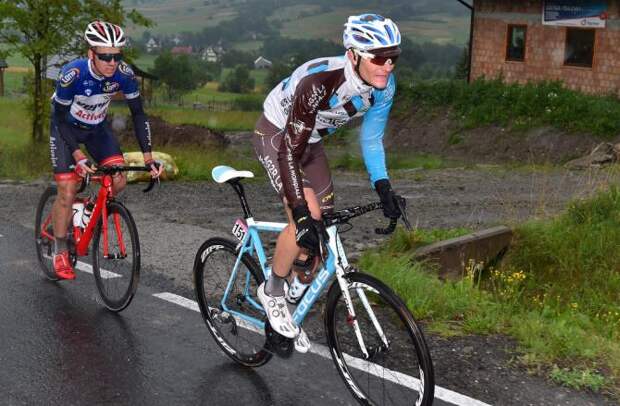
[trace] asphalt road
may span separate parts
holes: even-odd
[[[147,404],[151,405],[190,404],[226,405],[231,404],[266,405],[346,405],[355,403],[337,373],[331,360],[315,353],[297,354],[287,360],[275,358],[265,366],[254,370],[239,367],[222,354],[209,335],[199,313],[179,303],[178,296],[168,293],[177,303],[161,299],[162,293],[141,285],[136,297],[128,309],[119,314],[110,313],[100,304],[92,275],[79,271],[76,281],[50,282],[39,271],[33,249],[32,230],[17,224],[4,222],[0,226],[0,284],[5,288],[0,298],[0,318],[3,327],[0,331],[0,390],[7,404],[116,404]],[[462,404],[482,404],[440,388],[440,395]],[[438,399],[435,404],[442,405],[452,404]]]

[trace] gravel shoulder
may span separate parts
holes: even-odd
[[[615,168],[575,172],[559,168],[540,170],[523,169],[509,170],[499,166],[482,166],[473,168],[455,168],[430,171],[414,170],[402,171],[394,177],[394,188],[408,199],[409,212],[413,224],[421,228],[469,227],[476,230],[499,224],[511,225],[526,219],[550,216],[560,211],[569,200],[585,196],[611,183],[617,183],[620,176]],[[168,182],[146,196],[140,192],[141,185],[130,185],[121,198],[131,211],[139,228],[143,264],[142,283],[161,289],[193,297],[192,268],[195,252],[203,241],[214,236],[230,235],[232,225],[241,212],[237,198],[227,185],[218,185],[213,182]],[[514,361],[519,354],[515,342],[503,336],[445,338],[429,335],[438,384],[492,404],[505,405],[604,405],[617,403],[603,396],[562,388],[542,378],[530,375]],[[35,205],[47,182],[43,181],[28,183],[0,181],[0,221],[14,222],[33,228]],[[377,200],[364,175],[336,172],[334,176],[337,208],[367,203]],[[260,179],[246,183],[246,194],[256,219],[282,221],[284,217],[280,203],[265,179]],[[378,213],[354,220],[354,228],[341,237],[350,252],[358,252],[381,241],[372,231],[375,227],[385,225],[383,217]],[[307,322],[317,325],[322,322],[317,310]],[[318,341],[325,341],[316,328],[310,335]]]

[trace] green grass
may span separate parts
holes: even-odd
[[[202,0],[173,0],[164,2],[146,4],[138,6],[127,7],[128,10],[134,8],[148,18],[152,20],[156,25],[150,28],[138,27],[129,25],[127,29],[129,36],[141,36],[146,29],[152,32],[171,35],[177,34],[183,31],[191,31],[196,32],[201,30],[206,27],[213,27],[223,21],[227,21],[236,17],[237,12],[233,6],[228,6],[224,3],[220,4],[207,4]]]
[[[20,54],[14,54],[5,59],[9,67],[31,67],[32,65],[29,60],[24,57]]]
[[[469,26],[469,20],[468,16],[456,17],[441,14],[435,15],[430,14],[419,19],[399,20],[398,24],[402,34],[414,42],[419,43],[431,42],[439,44],[445,44],[449,43],[461,45],[465,44],[468,38]],[[349,7],[334,7],[332,11],[326,13],[314,12],[298,18],[292,17],[295,13],[299,14],[305,10],[291,10],[287,13],[292,15],[286,18],[280,31],[281,35],[292,38],[313,38],[328,39],[338,43],[342,42],[342,25],[350,15],[357,13]]]
[[[463,81],[442,80],[438,81],[414,81],[412,86],[400,86],[395,107],[395,115],[407,116],[414,106],[431,111],[436,108],[451,108],[455,119],[461,123],[463,129],[475,128],[487,125],[498,125],[521,131],[543,126],[551,126],[570,132],[591,134],[597,136],[610,138],[620,133],[620,103],[616,95],[587,95],[564,88],[560,82],[551,82],[529,83],[525,85],[513,84],[506,84],[500,79],[491,80],[478,79],[469,85]],[[459,143],[457,138],[452,142]]]
[[[263,45],[263,41],[257,40],[253,41],[249,41],[237,42],[232,45],[232,49],[233,49],[244,52],[250,52],[259,51],[260,49]]]
[[[264,171],[255,157],[253,152],[249,149],[243,151],[226,149],[189,148],[172,147],[164,147],[160,150],[171,155],[179,168],[179,180],[211,180],[211,169],[217,165],[228,165],[234,167],[252,171],[259,179],[263,179],[263,175]]]
[[[4,71],[5,96],[9,97],[24,94],[23,89],[23,82],[24,78],[29,74],[25,72]]]
[[[250,69],[250,75],[255,81],[255,86],[258,87],[262,86],[265,82],[265,80],[269,72],[269,69]],[[223,68],[221,74],[220,81],[224,79],[234,68]]]
[[[134,63],[141,69],[145,71],[147,71],[153,68],[155,59],[157,58],[157,55],[145,53],[144,53],[135,59]]]
[[[222,92],[217,90],[219,82],[210,82],[200,88],[188,93],[184,97],[185,100],[195,101],[203,103],[212,102],[232,102],[237,99],[242,98],[249,98],[253,99],[258,103],[262,105],[265,95],[261,94],[241,94],[226,92]],[[258,84],[258,79],[262,78],[263,82],[266,75],[266,71],[251,71],[251,74],[255,79]],[[230,70],[224,68],[223,72],[229,72]],[[225,77],[223,73],[221,77]]]
[[[522,352],[519,360],[532,370],[547,374],[553,379],[567,386],[609,391],[620,396],[620,250],[620,191],[613,187],[588,200],[571,203],[563,214],[550,220],[530,222],[516,227],[513,245],[500,267],[482,272],[477,264],[469,264],[463,279],[457,282],[441,282],[429,272],[424,264],[412,263],[412,250],[423,240],[418,236],[396,235],[381,248],[365,253],[360,260],[360,268],[381,278],[401,295],[416,317],[427,321],[431,331],[448,335],[505,333],[516,338]]]
[[[212,112],[201,110],[193,110],[186,108],[163,106],[165,107],[152,107],[147,110],[148,114],[156,115],[168,122],[174,124],[189,124],[201,126],[218,131],[252,131],[261,113],[257,112],[228,111],[220,112]]]
[[[51,165],[49,157],[49,144],[45,142],[33,144],[30,137],[30,121],[27,117],[27,113],[23,105],[22,99],[12,98],[0,98],[0,115],[3,119],[0,128],[0,178],[17,179],[23,179],[28,180],[37,178],[43,174],[51,172]]]

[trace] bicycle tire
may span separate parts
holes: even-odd
[[[193,275],[196,295],[202,317],[213,338],[224,353],[237,363],[247,367],[258,367],[267,363],[273,355],[265,349],[265,341],[264,332],[248,330],[249,325],[239,319],[224,311],[221,301],[237,257],[236,243],[230,240],[221,238],[211,238],[203,243],[197,252],[194,263]],[[248,288],[241,279],[250,276],[250,284],[248,291],[254,301],[258,301],[256,294],[257,287],[263,282],[264,278],[260,267],[252,257],[246,254],[242,258],[236,277],[231,286],[230,300],[225,303],[227,307],[260,319],[264,316],[263,310],[258,310],[248,302],[247,294],[239,293],[240,289]],[[222,262],[217,263],[220,257]]]
[[[94,232],[92,250],[92,263],[93,273],[101,300],[110,311],[119,312],[125,309],[131,302],[137,290],[140,276],[140,247],[137,228],[129,210],[119,202],[111,201],[107,203],[107,219],[101,217]],[[106,258],[103,249],[103,237],[103,221],[108,221],[108,257]],[[118,226],[121,230],[120,235],[116,226],[118,218]],[[125,253],[121,248],[121,240],[125,248]]]
[[[35,245],[38,262],[43,273],[47,278],[53,281],[59,280],[53,268],[53,240],[43,236],[41,233],[41,228],[44,221],[46,221],[51,214],[51,208],[57,194],[57,187],[53,185],[47,187],[41,196],[38,203],[35,216]],[[48,232],[54,233],[50,224],[48,227]]]
[[[361,332],[369,357],[365,360],[352,326],[353,320],[348,313],[339,282],[335,280],[328,293],[325,314],[325,326],[331,355],[341,377],[354,397],[362,405],[410,405],[423,406],[432,405],[434,394],[434,375],[431,357],[422,332],[404,303],[388,286],[372,276],[357,272],[350,272],[345,277]],[[387,339],[387,347],[374,326],[364,307],[357,289],[362,289]],[[385,362],[390,354],[394,358]]]

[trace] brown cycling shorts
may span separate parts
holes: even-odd
[[[334,208],[334,198],[332,178],[327,159],[322,142],[308,143],[299,163],[304,187],[312,189],[316,195],[322,212],[332,212]],[[263,114],[256,123],[253,139],[253,145],[257,156],[267,173],[272,185],[281,198],[285,198],[278,161],[278,154],[284,133],[285,132],[271,123]]]

